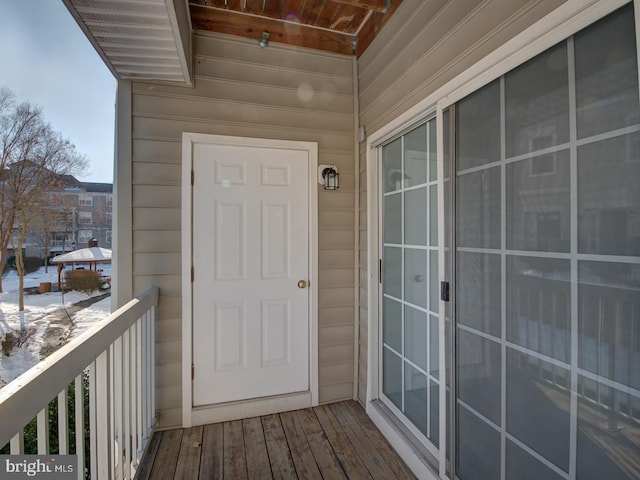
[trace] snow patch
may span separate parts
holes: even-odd
[[[18,277],[15,271],[11,271],[3,277],[2,282],[4,292],[0,294],[0,338],[5,338],[6,333],[15,333],[25,329],[30,330],[28,339],[22,346],[13,349],[9,356],[0,352],[0,387],[8,383],[41,360],[40,350],[43,343],[43,337],[51,320],[46,317],[63,308],[69,308],[73,304],[102,294],[104,292],[93,292],[92,296],[76,291],[64,293],[64,300],[61,292],[54,292],[24,296],[25,311],[18,312]],[[109,297],[73,314],[73,325],[70,331],[70,338],[77,336],[108,316],[111,310],[111,302]],[[57,283],[57,267],[49,267],[49,273],[43,267],[36,272],[26,275],[24,279],[24,288],[37,287],[43,282]],[[111,274],[111,265],[104,265],[104,274]]]

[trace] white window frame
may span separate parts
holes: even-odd
[[[90,211],[79,211],[78,214],[78,225],[93,225],[93,213]]]
[[[382,388],[380,388],[379,395],[385,405],[424,447],[430,454],[437,457],[438,451],[429,438],[417,428],[399,408],[383,393]],[[385,141],[383,145],[376,147],[379,151],[378,158],[381,159],[382,149],[393,141],[398,140],[415,129],[422,126],[427,128],[427,137],[429,137],[429,130],[428,126],[430,122],[436,122],[435,112],[432,108],[425,117],[420,118],[418,122],[410,125],[408,129],[400,134],[395,138]],[[406,192],[416,185],[411,185],[407,182],[408,177],[403,177],[401,182],[392,193],[396,196],[402,189]],[[376,284],[378,287],[378,300],[377,311],[383,311],[383,300],[382,283],[379,279]],[[428,197],[430,194],[430,188],[434,185],[438,185],[438,181],[432,181],[427,178],[424,183],[419,184],[419,188],[426,188]],[[378,221],[379,228],[383,228],[381,221],[383,209],[383,195],[379,195],[378,212],[379,212]],[[430,224],[428,222],[427,227],[427,245],[425,250],[428,258],[434,247],[429,245]],[[378,245],[379,253],[384,250],[383,232],[379,231]],[[381,329],[381,322],[379,322],[379,351],[383,351],[383,339],[380,333]],[[379,359],[378,383],[382,378],[382,358]],[[380,193],[384,188],[381,182],[383,179],[378,175],[379,180],[377,188]],[[404,165],[407,157],[403,157],[411,151],[405,150],[403,145],[402,152]],[[403,211],[402,230],[404,230],[404,217],[405,211],[403,202]],[[405,244],[404,240],[400,243],[405,247],[411,248],[411,244]],[[429,177],[429,166],[427,163],[427,177]],[[407,303],[404,299],[404,292],[402,293],[404,305]],[[406,357],[402,354],[403,362],[406,362]],[[428,314],[429,317],[434,314],[431,311]],[[381,163],[379,163],[377,168],[381,168]],[[429,274],[429,269],[427,269],[427,277]],[[426,264],[429,265],[430,261],[429,259]],[[434,381],[430,379],[427,381]]]
[[[80,193],[78,196],[78,205],[83,206],[92,206],[93,204],[93,197],[91,194],[85,193]]]
[[[66,236],[68,236],[64,233],[58,232],[53,232],[51,238],[50,243],[50,247],[59,247],[63,246],[66,242]]]
[[[93,234],[92,230],[83,229],[79,229],[81,230],[78,230],[78,243],[88,243],[91,239],[93,237],[92,233]],[[88,235],[84,235],[84,234],[88,232]]]
[[[444,250],[444,193],[443,184],[444,162],[443,113],[445,109],[541,53],[599,20],[628,3],[634,3],[637,51],[640,57],[640,0],[568,0],[568,1],[491,53],[386,125],[368,136],[366,151],[367,181],[367,231],[368,324],[366,409],[368,414],[413,471],[420,478],[449,478],[446,473],[446,426],[445,353],[444,320],[445,304],[440,301],[440,379],[440,444],[439,473],[435,473],[434,466],[428,465],[387,416],[377,408],[374,402],[379,398],[382,387],[380,380],[380,320],[378,312],[380,300],[378,275],[380,206],[379,183],[380,147],[386,142],[436,112],[438,165],[438,223],[439,267],[440,281],[444,280],[445,265]],[[640,78],[640,60],[638,64]]]

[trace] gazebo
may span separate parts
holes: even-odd
[[[89,264],[89,270],[97,270],[97,264],[102,263],[111,263],[112,250],[95,246],[94,247],[84,248],[54,257],[51,261],[51,263],[58,263],[58,289],[61,285],[61,274],[64,264]]]

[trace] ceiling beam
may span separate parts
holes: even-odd
[[[345,4],[368,10],[372,10],[377,12],[384,13],[389,9],[389,3],[392,3],[385,0],[332,0],[333,2],[338,3]]]
[[[252,15],[248,15],[234,11],[198,5],[191,3],[190,10],[193,29],[208,31],[254,39],[257,45],[258,39],[263,31],[269,32],[269,41],[301,47],[316,49],[342,54],[352,55],[354,54],[351,36],[327,30],[307,26],[303,24],[288,22]]]
[[[357,57],[360,57],[368,47],[386,23],[391,19],[393,14],[401,4],[403,0],[394,0],[391,5],[389,11],[384,14],[378,12],[374,12],[369,19],[358,35],[357,40]]]

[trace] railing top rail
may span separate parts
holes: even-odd
[[[159,301],[159,287],[152,287],[111,314],[104,320],[71,341],[5,386],[0,391],[0,446],[5,444],[46,405],[43,401],[49,402],[53,398],[88,366],[147,311]]]

